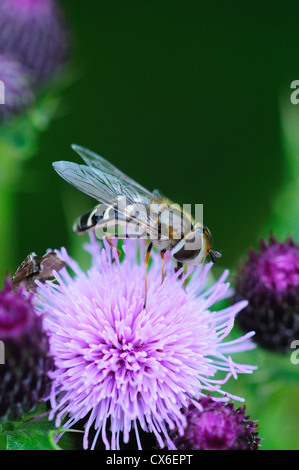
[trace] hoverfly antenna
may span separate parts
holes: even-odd
[[[222,257],[221,253],[218,252],[214,250],[209,250],[208,253],[210,256],[212,262],[215,263],[216,263],[216,259],[218,259]]]

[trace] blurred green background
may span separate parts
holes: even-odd
[[[51,167],[52,161],[61,159],[79,161],[69,145],[75,143],[89,147],[115,164],[149,189],[158,187],[171,199],[180,203],[204,203],[204,222],[213,232],[215,248],[223,253],[222,264],[227,267],[237,260],[248,245],[255,244],[257,234],[270,213],[272,197],[282,181],[282,150],[280,130],[279,96],[282,91],[289,92],[291,82],[299,76],[298,46],[299,38],[298,22],[294,10],[266,2],[252,2],[239,8],[229,2],[215,2],[211,5],[196,1],[91,1],[86,4],[63,0],[74,37],[76,80],[64,94],[62,114],[41,137],[39,153],[25,165],[28,178],[23,179],[18,206],[17,261],[33,250],[43,254],[45,248],[69,245],[71,236],[65,212],[66,201],[72,200],[73,213],[69,215],[70,220],[93,205],[93,201],[72,189],[58,177]]]
[[[164,0],[104,1],[75,2],[71,0],[62,0],[73,33],[74,51],[73,69],[75,78],[64,92],[59,116],[40,138],[38,154],[24,164],[22,177],[18,189],[17,207],[14,219],[2,220],[1,224],[11,224],[15,250],[8,266],[1,266],[2,272],[13,272],[30,251],[34,251],[41,255],[49,248],[64,246],[74,253],[82,239],[72,234],[71,227],[75,218],[93,206],[94,201],[67,185],[52,169],[51,162],[62,159],[79,162],[79,158],[70,148],[71,142],[86,146],[102,155],[149,189],[158,188],[171,199],[179,203],[202,203],[204,207],[204,222],[213,233],[215,248],[224,254],[217,266],[233,268],[249,246],[256,246],[260,235],[266,235],[276,207],[281,207],[275,216],[279,233],[292,232],[292,226],[283,220],[290,204],[296,211],[297,199],[287,199],[280,206],[275,203],[288,178],[286,139],[282,131],[283,110],[286,116],[292,115],[293,136],[296,141],[299,108],[290,103],[291,82],[299,78],[298,46],[299,42],[299,3],[281,4],[265,1],[243,3]],[[269,391],[261,378],[262,390],[255,384],[248,399],[248,411],[253,419],[259,419],[264,448],[299,448],[299,408],[297,401],[299,387],[292,378]],[[259,361],[260,353],[248,354],[248,362]],[[278,357],[269,355],[265,363],[274,365]],[[247,379],[241,378],[239,383],[246,395]],[[258,407],[256,397],[263,397]],[[286,218],[292,222],[293,213]]]

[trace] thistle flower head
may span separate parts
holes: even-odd
[[[5,103],[0,105],[0,122],[8,119],[13,116],[18,114],[23,111],[33,103],[34,96],[32,89],[32,83],[30,75],[27,69],[20,63],[12,57],[0,53],[0,80],[3,84],[3,88]]]
[[[54,0],[1,0],[0,5],[0,53],[8,54],[14,57],[26,67],[29,69],[36,81],[47,80],[58,70],[67,58],[68,44],[66,29],[59,4]]]
[[[173,439],[177,449],[182,450],[257,450],[260,442],[257,431],[257,423],[251,420],[245,414],[245,406],[235,409],[233,403],[225,403],[213,400],[211,397],[206,397],[199,400],[197,406],[191,404],[186,413],[186,426],[184,430],[184,434],[180,436],[178,433],[173,433]]]
[[[22,290],[14,292],[8,280],[0,294],[0,341],[4,348],[4,364],[0,363],[0,419],[16,420],[25,413],[30,411],[46,393],[49,383],[48,372],[52,366],[52,361],[49,355],[49,346],[48,339],[42,327],[42,318],[35,313],[31,298],[26,298]]]
[[[256,333],[255,341],[262,346],[269,349],[284,352],[288,351],[292,340],[297,339],[299,334],[299,247],[291,239],[281,243],[271,236],[269,242],[261,241],[259,252],[251,251],[248,258],[239,266],[236,284],[235,302],[245,297],[250,303],[238,316],[238,322],[243,330],[248,331],[254,329]]]
[[[24,334],[28,332],[34,323],[35,318],[37,318],[30,300],[24,298],[22,291],[13,292],[10,282],[6,280],[4,291],[0,291],[0,337],[4,342],[8,339],[14,339],[16,340]]]
[[[170,450],[175,448],[168,431],[175,427],[183,431],[187,418],[181,410],[188,407],[191,398],[201,396],[207,391],[225,394],[221,387],[232,374],[236,378],[238,373],[252,373],[253,367],[235,363],[229,353],[251,348],[250,334],[233,341],[223,342],[233,327],[235,315],[248,304],[244,301],[219,311],[213,311],[213,305],[228,295],[229,285],[224,282],[229,272],[224,273],[215,284],[207,289],[208,273],[213,263],[195,269],[186,289],[182,286],[185,278],[179,279],[180,272],[174,273],[172,261],[168,259],[166,279],[161,285],[161,266],[159,254],[154,254],[148,276],[148,297],[146,309],[144,309],[144,265],[137,249],[137,242],[130,240],[124,245],[125,259],[120,263],[116,249],[113,253],[114,263],[108,244],[102,251],[94,238],[86,247],[92,256],[92,265],[87,273],[82,271],[63,248],[59,255],[73,272],[72,277],[66,268],[56,275],[57,284],[39,285],[38,293],[44,300],[38,307],[41,312],[49,312],[45,320],[50,337],[51,352],[57,369],[51,374],[52,382],[51,400],[52,408],[51,419],[56,413],[56,425],[60,425],[62,417],[67,413],[70,419],[62,425],[68,428],[80,420],[86,419],[84,447],[88,447],[88,435],[92,425],[97,431],[91,447],[93,448],[100,434],[107,449],[120,449],[121,441],[128,442],[131,429],[135,432],[138,445],[141,449],[138,427],[155,435],[161,447],[165,440]],[[216,379],[215,375],[218,370],[224,371],[224,377]]]

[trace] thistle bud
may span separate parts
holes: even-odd
[[[4,54],[0,54],[0,70],[1,92],[0,117],[0,122],[3,122],[12,117],[20,113],[30,106],[33,103],[34,97],[32,90],[32,83],[30,75],[27,69],[23,65],[13,58]]]
[[[257,426],[256,422],[252,421],[245,414],[245,406],[234,409],[233,403],[226,403],[218,401],[214,401],[210,396],[200,399],[198,408],[191,404],[185,414],[187,423],[183,435],[174,432],[173,439],[175,445],[178,450],[257,450],[261,439],[257,437]]]
[[[33,76],[37,82],[44,81],[50,79],[66,60],[68,53],[68,35],[61,9],[55,0],[1,0],[0,5],[0,53],[9,54],[29,69]]]
[[[299,338],[299,247],[290,239],[280,244],[272,235],[269,242],[261,241],[259,251],[250,251],[247,259],[239,266],[235,288],[235,301],[246,298],[250,304],[237,316],[238,325],[245,331],[255,330],[256,334],[254,338],[255,342],[265,348],[281,352],[288,352],[292,341]]]
[[[0,292],[0,340],[4,348],[4,364],[0,363],[0,419],[11,420],[16,420],[35,407],[38,401],[45,396],[49,382],[48,373],[52,367],[52,360],[48,354],[49,350],[48,338],[42,328],[42,318],[35,313],[30,296],[25,298],[23,290],[13,291],[9,281],[6,281],[4,290]]]

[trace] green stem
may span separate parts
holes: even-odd
[[[0,285],[2,285],[5,277],[8,273],[12,273],[16,269],[15,262],[16,232],[16,199],[17,193],[16,188],[21,171],[21,163],[14,158],[0,158]]]

